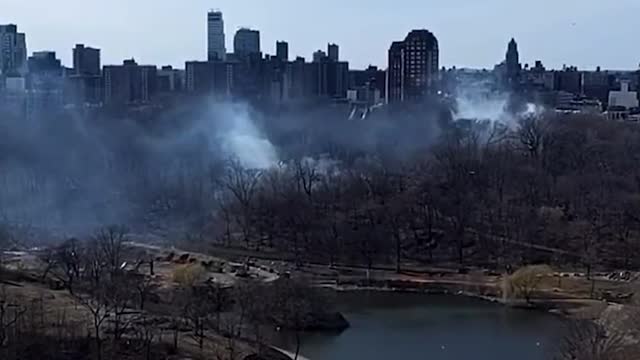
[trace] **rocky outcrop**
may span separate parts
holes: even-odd
[[[288,330],[299,330],[304,331],[339,332],[347,329],[350,325],[344,316],[339,312],[312,312],[304,315],[305,320],[301,323],[296,325],[295,323],[280,321],[276,319],[272,319],[274,325],[280,328]]]
[[[340,312],[329,312],[331,313],[317,314],[313,314],[302,330],[309,331],[342,331],[346,329],[350,326],[349,322],[346,319]]]

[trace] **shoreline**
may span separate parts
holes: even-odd
[[[478,291],[462,290],[460,284],[447,282],[433,282],[427,283],[406,281],[402,281],[403,286],[380,286],[372,285],[364,286],[360,285],[320,284],[316,286],[338,292],[365,292],[410,293],[414,294],[435,295],[457,296],[469,298],[497,304],[504,307],[523,310],[543,312],[568,319],[575,318],[577,314],[582,312],[597,304],[615,305],[615,303],[589,299],[579,299],[544,297],[540,297],[533,299],[532,303],[528,304],[522,300],[511,300],[493,295],[482,294]],[[410,283],[415,286],[406,286]]]
[[[295,357],[295,353],[289,351],[275,346],[271,346],[272,349],[280,353],[284,356],[286,356],[292,360],[293,360],[297,357]],[[298,354],[297,359],[298,360],[310,360],[310,359],[305,357],[301,354]]]
[[[385,293],[437,295],[464,297],[491,303],[507,308],[519,309],[531,311],[543,312],[564,318],[571,318],[572,315],[557,308],[546,308],[534,305],[532,306],[524,306],[516,304],[510,304],[509,301],[493,296],[484,295],[468,291],[454,290],[447,288],[444,283],[438,283],[435,287],[425,287],[421,284],[415,288],[397,287],[342,285],[331,285],[327,284],[315,285],[319,287],[340,293],[374,292]],[[296,356],[293,352],[271,345],[272,349],[293,360]],[[298,355],[298,360],[312,360],[301,354]]]

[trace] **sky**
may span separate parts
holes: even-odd
[[[134,58],[140,63],[183,67],[186,60],[206,60],[206,14],[209,9],[220,9],[224,14],[227,50],[231,52],[234,32],[240,27],[251,27],[261,31],[262,52],[274,54],[276,39],[289,41],[290,57],[303,56],[310,59],[314,50],[325,49],[329,42],[340,44],[340,58],[350,62],[350,68],[363,68],[370,64],[385,68],[387,52],[392,41],[402,40],[411,29],[429,29],[439,40],[441,66],[491,68],[504,58],[508,41],[513,37],[518,41],[522,64],[540,59],[549,68],[560,68],[565,64],[589,70],[599,65],[606,69],[636,70],[640,63],[640,33],[636,19],[640,11],[640,0],[401,0],[169,0],[0,0],[0,24],[13,23],[26,34],[29,53],[41,50],[55,50],[66,66],[71,66],[71,50],[76,43],[102,48],[102,64],[120,64],[124,58]]]

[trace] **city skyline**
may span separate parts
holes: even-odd
[[[217,8],[224,13],[227,52],[233,49],[233,34],[241,27],[249,27],[260,31],[263,52],[274,54],[277,39],[289,42],[289,57],[302,56],[310,60],[315,49],[325,49],[328,42],[340,45],[341,58],[350,62],[352,68],[363,68],[370,64],[386,68],[386,55],[391,42],[404,36],[411,29],[422,28],[431,30],[440,39],[441,65],[449,67],[491,68],[502,59],[506,42],[514,36],[520,45],[521,62],[530,64],[539,59],[549,68],[561,68],[564,63],[589,70],[601,65],[603,69],[636,70],[640,61],[640,49],[629,45],[634,43],[633,13],[640,8],[640,3],[629,0],[621,0],[613,4],[601,4],[595,1],[568,1],[558,4],[543,0],[527,8],[502,0],[491,0],[477,4],[468,0],[443,5],[432,1],[427,2],[405,1],[406,7],[381,2],[355,0],[346,5],[333,0],[326,0],[322,6],[311,6],[288,0],[265,4],[253,0],[237,1],[224,0],[213,2],[195,0],[186,6],[165,1],[142,0],[131,4],[122,0],[115,0],[108,3],[86,3],[79,0],[63,0],[52,4],[43,1],[36,12],[24,2],[10,0],[0,17],[0,23],[16,23],[21,31],[27,33],[27,47],[29,52],[44,50],[55,50],[66,66],[72,65],[72,48],[77,42],[102,49],[103,64],[118,64],[127,58],[134,58],[140,63],[183,67],[186,60],[207,59],[206,11]],[[330,19],[331,26],[320,24],[323,18]],[[525,10],[528,16],[520,15]]]

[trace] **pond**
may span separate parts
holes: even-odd
[[[512,309],[495,304],[465,297],[383,292],[349,292],[338,294],[338,301],[340,309],[351,324],[350,328],[343,332],[330,334],[324,333],[304,334],[300,354],[311,360],[344,360],[365,359],[369,360],[410,359],[449,360],[453,359],[470,360],[549,360],[561,336],[562,322],[560,318],[543,312]],[[292,335],[280,334],[274,342],[282,348],[295,351],[295,341]]]

